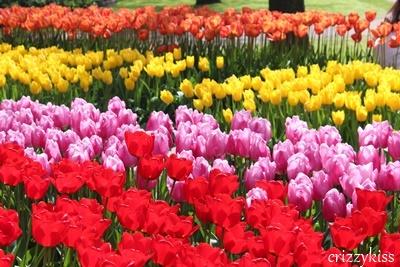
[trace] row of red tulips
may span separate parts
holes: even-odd
[[[400,261],[400,234],[391,232],[385,226],[397,218],[390,218],[394,212],[386,212],[386,205],[399,203],[383,191],[356,190],[356,201],[346,217],[336,217],[326,233],[318,231],[328,222],[320,219],[321,208],[316,208],[301,214],[296,206],[287,204],[287,187],[283,181],[257,181],[256,187],[244,194],[240,190],[240,177],[214,169],[207,178],[200,177],[188,178],[193,169],[191,160],[179,158],[173,154],[167,157],[153,155],[154,137],[142,132],[133,132],[125,135],[129,152],[138,159],[137,173],[148,182],[157,181],[156,187],[151,192],[135,189],[135,176],[107,169],[95,162],[78,163],[67,160],[51,165],[50,177],[41,165],[24,155],[24,150],[15,144],[7,143],[0,146],[0,175],[2,204],[8,208],[16,209],[19,213],[4,208],[0,208],[0,246],[6,247],[7,254],[1,254],[0,266],[12,266],[14,258],[10,252],[16,255],[15,264],[22,266],[78,266],[90,267],[105,266],[139,266],[159,264],[165,266],[350,266],[353,262],[368,266],[397,266]],[[183,203],[177,206],[171,198],[177,181],[183,182]],[[323,205],[331,210],[338,206],[334,199]],[[348,255],[353,253],[360,258],[349,260]],[[172,185],[167,186],[167,177],[173,180]],[[398,208],[390,206],[392,211]]]
[[[114,11],[108,8],[99,8],[94,6],[80,9],[72,9],[55,5],[51,5],[40,8],[26,8],[17,6],[0,9],[0,26],[5,34],[10,34],[15,30],[20,29],[31,32],[51,29],[46,34],[50,34],[56,29],[68,33],[70,37],[79,38],[85,37],[80,33],[86,33],[93,37],[102,37],[107,38],[114,34],[129,30],[135,31],[139,39],[148,40],[150,32],[157,32],[162,35],[175,35],[179,36],[188,33],[197,38],[209,41],[219,37],[224,38],[240,37],[244,35],[250,37],[257,37],[264,33],[270,40],[277,41],[286,39],[287,34],[292,33],[299,37],[303,37],[311,31],[318,35],[333,27],[338,35],[343,36],[351,32],[354,41],[359,41],[363,32],[370,32],[376,38],[385,38],[392,31],[398,32],[399,28],[397,24],[384,23],[374,29],[370,29],[370,23],[376,18],[376,11],[366,12],[364,16],[354,13],[347,15],[317,11],[310,11],[294,14],[287,14],[265,10],[252,10],[248,8],[244,8],[240,11],[229,9],[222,13],[215,12],[206,8],[196,9],[187,6],[167,7],[158,12],[152,7],[145,7],[132,10],[120,9]],[[391,41],[393,45],[399,46],[397,38]]]

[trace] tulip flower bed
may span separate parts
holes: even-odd
[[[267,266],[350,266],[354,263],[366,266],[396,266],[400,263],[399,202],[400,134],[386,121],[373,123],[358,129],[358,144],[355,148],[343,142],[339,131],[333,126],[323,126],[317,129],[310,128],[296,116],[287,118],[284,126],[286,139],[274,140],[270,122],[266,119],[254,117],[247,111],[235,112],[228,131],[224,131],[214,117],[182,106],[177,108],[173,120],[162,112],[153,112],[143,128],[136,122],[137,116],[118,98],[111,99],[106,112],[102,113],[91,104],[77,98],[69,107],[50,104],[44,105],[25,98],[18,101],[5,100],[1,103],[0,146],[0,247],[0,266]]]
[[[1,41],[19,45],[47,47],[55,45],[67,48],[100,49],[134,47],[142,51],[151,50],[165,51],[169,45],[179,44],[186,54],[207,55],[214,61],[219,52],[223,51],[223,56],[231,58],[236,62],[246,61],[235,65],[237,74],[245,74],[269,65],[274,68],[293,67],[302,64],[323,64],[329,59],[336,59],[342,62],[358,58],[372,59],[372,47],[379,43],[389,42],[392,47],[399,47],[398,39],[385,38],[392,34],[397,34],[398,26],[387,23],[372,27],[371,22],[376,18],[376,12],[371,11],[361,15],[354,13],[347,15],[317,11],[294,14],[289,14],[244,8],[240,12],[230,9],[220,13],[205,8],[195,9],[187,6],[167,7],[158,12],[152,6],[132,10],[124,9],[115,10],[95,7],[71,9],[55,5],[51,5],[39,8],[12,7],[0,9],[0,26],[3,30],[0,37]]]
[[[356,142],[354,133],[359,124],[386,119],[392,122],[395,128],[400,127],[394,118],[400,107],[398,70],[383,68],[378,64],[355,61],[345,64],[329,60],[325,66],[313,65],[273,70],[266,68],[261,69],[257,75],[230,76],[232,71],[224,67],[234,62],[219,55],[214,63],[205,57],[183,56],[181,48],[171,47],[171,51],[159,56],[148,50],[144,55],[135,49],[129,49],[84,52],[80,50],[68,51],[53,47],[44,49],[26,48],[22,46],[14,47],[4,43],[0,47],[0,86],[2,90],[0,99],[18,99],[22,96],[29,95],[43,102],[50,101],[55,104],[68,104],[76,97],[82,97],[93,103],[102,110],[107,109],[107,102],[113,96],[118,96],[127,101],[127,106],[139,114],[140,123],[144,122],[153,110],[166,109],[171,115],[176,107],[185,104],[214,115],[220,120],[224,119],[229,123],[233,112],[243,109],[249,110],[257,115],[271,119],[275,138],[282,138],[283,132],[282,126],[287,116],[297,115],[315,127],[333,123],[339,127],[344,140],[354,145]]]

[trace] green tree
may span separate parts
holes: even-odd
[[[269,0],[269,9],[274,11],[278,11],[288,13],[304,12],[305,11],[305,7],[304,0]]]

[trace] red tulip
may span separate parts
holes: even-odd
[[[361,230],[364,235],[370,236],[374,236],[378,235],[382,231],[383,231],[386,223],[387,217],[386,212],[379,212],[369,207],[366,207],[361,210],[357,210],[353,212],[351,216],[352,222],[355,228]]]
[[[167,173],[170,178],[176,181],[181,181],[186,180],[189,175],[191,174],[193,167],[192,161],[187,159],[179,158],[178,159],[176,155],[171,155],[167,160],[166,165]]]
[[[9,254],[5,253],[1,248],[0,251],[0,266],[3,267],[12,267],[13,265],[14,260],[15,256],[13,254]]]
[[[186,180],[184,187],[184,193],[186,201],[191,204],[194,204],[195,200],[195,199],[199,199],[204,197],[208,192],[209,188],[209,183],[207,179],[203,177],[199,176],[194,179],[190,179]]]
[[[62,214],[55,211],[55,206],[42,202],[37,203],[39,204],[32,204],[32,235],[36,242],[41,245],[45,247],[54,247],[60,244],[63,240],[65,236],[66,224],[62,218]]]
[[[22,231],[19,226],[19,219],[18,214],[16,211],[12,210],[8,210],[1,207],[0,208],[0,246],[8,246],[10,245],[20,237],[22,233]],[[1,263],[1,258],[0,261]]]
[[[148,180],[153,180],[158,179],[164,168],[164,157],[161,155],[156,155],[158,156],[144,157],[140,158],[139,161],[137,169],[139,175],[144,178]]]
[[[337,218],[333,224],[330,227],[331,234],[333,242],[336,247],[345,249],[351,251],[357,247],[366,236],[364,233],[363,229],[358,229],[353,226],[351,218]]]
[[[239,186],[238,177],[237,175],[227,174],[222,172],[218,169],[214,169],[210,172],[209,177],[209,186],[210,194],[214,195],[221,194],[226,194],[231,195],[238,190]]]
[[[146,133],[141,131],[137,131],[135,132],[125,132],[125,140],[128,150],[132,155],[137,157],[140,158],[146,156],[150,156],[152,153],[154,145],[154,141],[155,137],[153,135],[149,135]]]
[[[391,196],[387,197],[385,192],[383,191],[373,191],[356,188],[357,202],[357,209],[361,210],[366,207],[370,207],[376,211],[385,211],[386,209],[387,204],[391,202],[393,198],[393,196]]]
[[[82,169],[80,164],[67,159],[63,159],[63,160],[57,163],[52,166],[52,170],[54,178],[53,182],[58,192],[62,193],[71,194],[76,192],[83,186],[85,182]]]

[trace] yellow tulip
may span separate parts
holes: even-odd
[[[170,91],[166,90],[162,90],[160,94],[160,99],[167,105],[171,104],[174,100],[174,97]]]
[[[212,94],[210,92],[206,92],[208,93],[203,94],[202,99],[201,99],[202,101],[202,105],[203,103],[204,107],[207,107],[208,108],[212,106],[213,102]]]
[[[193,101],[193,105],[198,111],[202,111],[204,108],[204,107],[203,103],[201,99],[194,99]]]
[[[42,90],[42,89],[41,85],[37,82],[36,81],[32,81],[30,85],[30,92],[35,95],[39,94]]]
[[[368,112],[366,108],[363,106],[358,106],[356,110],[356,115],[357,121],[362,122],[366,121],[368,116]]]
[[[205,72],[209,71],[210,69],[210,67],[208,59],[205,57],[200,57],[199,60],[198,66],[200,70],[200,71]]]
[[[128,72],[127,68],[123,67],[124,68],[120,68],[119,72],[119,76],[123,79],[127,78],[128,76]]]
[[[193,91],[193,86],[191,81],[187,79],[185,79],[181,82],[180,86],[180,90],[184,93],[185,97],[190,98],[194,96]]]
[[[279,90],[274,90],[271,92],[270,99],[271,103],[274,105],[278,105],[280,104],[282,99],[281,96],[281,91]]]
[[[343,110],[339,110],[337,111],[332,111],[332,120],[336,126],[341,126],[343,123],[345,118],[345,114]]]
[[[0,75],[0,87],[3,87],[6,83],[6,79],[5,75]]]
[[[174,48],[173,51],[173,56],[176,61],[181,59],[182,55],[181,48]]]
[[[56,87],[58,91],[58,92],[62,93],[66,93],[68,91],[69,85],[68,81],[62,78],[60,78],[57,83],[56,86]]]
[[[216,65],[217,69],[222,69],[224,66],[224,58],[222,56],[218,56],[216,59]]]
[[[380,114],[373,114],[372,117],[372,121],[375,122],[381,122],[382,120],[382,115]]]
[[[194,66],[194,60],[195,62],[194,56],[187,56],[186,59],[186,64],[187,68],[193,68]]]
[[[246,100],[243,102],[243,106],[247,111],[254,112],[256,109],[256,105],[254,101],[252,100]]]
[[[297,70],[297,76],[298,78],[307,76],[308,72],[308,68],[305,66],[299,66]]]
[[[364,100],[364,104],[368,112],[370,112],[374,111],[376,107],[375,100],[373,97],[365,97]]]
[[[299,102],[299,99],[296,93],[294,92],[290,92],[289,91],[287,100],[290,106],[297,106]]]
[[[134,90],[135,86],[135,81],[133,77],[129,77],[129,78],[124,79],[124,84],[127,91],[131,91]]]
[[[227,123],[231,123],[233,116],[232,110],[230,108],[226,108],[228,109],[225,109],[222,111],[224,119]]]

